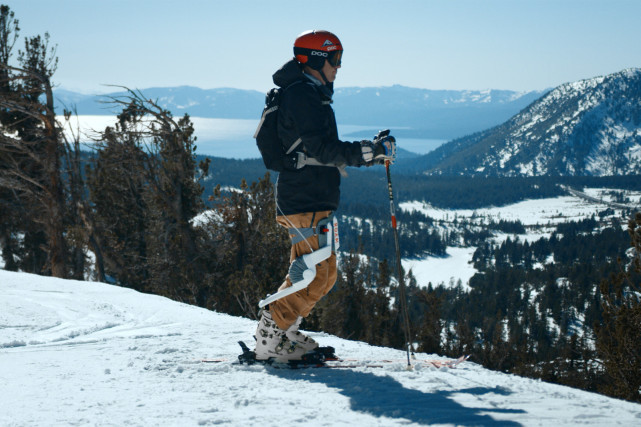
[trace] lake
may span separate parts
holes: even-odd
[[[253,158],[259,158],[260,154],[256,146],[253,136],[259,120],[233,119],[224,119],[191,117],[197,138],[197,154],[228,158],[244,159]],[[110,116],[87,116],[78,116],[79,126],[85,136],[84,141],[95,138],[99,131],[115,123],[117,118]],[[397,138],[398,147],[417,154],[426,154],[443,144],[447,140],[408,138]],[[361,132],[375,127],[371,126],[345,125],[339,123],[338,127],[341,139],[350,141],[361,139],[348,136],[355,132]]]

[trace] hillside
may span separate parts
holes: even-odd
[[[640,405],[535,380],[489,371],[470,361],[454,369],[417,366],[410,372],[400,363],[381,368],[323,369],[289,371],[259,366],[234,366],[228,361],[208,365],[200,362],[201,357],[233,359],[238,350],[237,340],[250,340],[255,321],[233,317],[106,284],[62,280],[0,270],[0,393],[3,409],[0,413],[0,425],[208,425],[212,424],[313,425],[516,425],[637,424],[641,412]],[[314,333],[315,338],[326,344],[335,346],[340,355],[367,360],[402,359],[402,352]],[[419,358],[435,358],[439,356],[418,354]]]
[[[412,169],[429,174],[487,176],[568,176],[577,175],[598,176],[639,174],[641,170],[641,69],[627,69],[617,73],[562,85],[551,91],[506,122],[491,129],[449,142],[426,155],[411,161]]]

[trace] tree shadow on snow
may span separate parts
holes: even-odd
[[[406,388],[396,380],[388,376],[381,376],[371,373],[348,370],[317,369],[292,371],[276,369],[268,369],[271,373],[286,379],[320,383],[337,390],[350,399],[351,409],[378,417],[401,418],[420,424],[452,424],[464,426],[490,425],[495,426],[520,426],[518,422],[497,420],[488,415],[482,414],[487,412],[521,414],[526,412],[519,409],[509,409],[478,407],[465,407],[450,397],[454,394],[469,394],[477,396],[491,393],[501,395],[509,395],[511,391],[498,387],[491,388],[479,387],[449,391],[424,392]],[[319,398],[319,407],[323,407],[322,394]]]

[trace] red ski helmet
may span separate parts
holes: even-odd
[[[343,49],[342,45],[338,37],[329,31],[315,30],[311,30],[303,33],[297,37],[294,43],[294,54],[297,61],[316,70],[321,70],[326,59],[335,67],[340,66]]]

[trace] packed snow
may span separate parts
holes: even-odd
[[[407,370],[403,352],[341,339],[322,333],[311,333],[321,344],[334,346],[340,356],[373,361],[384,359],[399,360],[382,368],[316,369],[291,370],[260,366],[239,366],[232,363],[239,351],[237,340],[251,341],[256,321],[226,315],[103,283],[64,280],[0,270],[0,426],[62,425],[161,425],[178,426],[223,424],[272,426],[295,425],[544,425],[638,425],[641,419],[641,405],[630,403],[566,387],[491,371],[469,360],[452,369],[416,364],[414,370]],[[417,354],[418,359],[442,359],[435,355]],[[203,363],[202,358],[221,358],[221,363]]]

